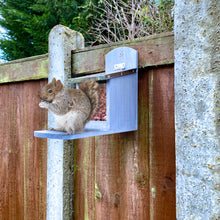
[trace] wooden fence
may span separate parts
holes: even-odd
[[[0,118],[0,202],[0,220],[39,219],[46,219],[46,167],[47,153],[46,140],[34,138],[33,135],[34,130],[39,129],[45,126],[47,118],[47,114],[38,107],[39,97],[39,91],[46,82],[46,80],[42,80],[38,81],[30,81],[15,83],[9,83],[0,85],[0,95],[1,93],[0,104],[1,109]]]
[[[104,54],[116,47],[127,45],[139,51],[139,68],[138,131],[119,134],[101,136],[76,140],[74,146],[75,163],[74,168],[74,194],[73,198],[74,214],[74,219],[98,219],[102,220],[109,219],[130,219],[138,220],[153,219],[157,220],[164,219],[176,219],[175,184],[175,140],[174,117],[174,102],[173,33],[153,36],[126,42],[90,48],[73,52],[72,56],[73,62],[73,73],[92,73],[104,71]],[[0,117],[1,121],[0,128],[0,219],[6,220],[11,219],[46,219],[46,165],[47,153],[46,140],[33,137],[33,131],[45,128],[47,123],[47,111],[38,107],[40,89],[47,83],[47,56],[45,55],[0,65],[0,91],[1,97],[0,101],[1,111]]]

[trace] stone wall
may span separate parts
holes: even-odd
[[[220,104],[219,100],[220,96],[219,49],[219,30],[220,2],[217,0],[176,0],[175,5],[175,104],[176,148],[176,169],[177,219],[203,219],[220,219],[220,130],[219,128],[220,124]]]

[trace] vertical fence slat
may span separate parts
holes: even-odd
[[[1,169],[0,176],[0,184],[1,182],[0,189],[0,194],[1,192],[0,199],[0,203],[1,201],[0,208],[0,219],[9,219],[9,176],[10,178],[9,169],[9,141],[9,137],[8,133],[9,129],[9,122],[8,124],[9,118],[8,110],[9,108],[9,89],[8,85],[3,85],[5,86],[0,87],[0,92],[1,96],[0,103],[1,110],[0,117],[1,122],[0,125],[0,154],[1,158],[0,163],[0,171]]]
[[[175,143],[174,120],[174,73],[173,68],[166,67],[149,71],[149,131],[150,163],[150,187],[151,219],[176,219],[175,212]]]
[[[95,218],[96,220],[109,219],[109,220],[114,219],[119,219],[120,195],[120,160],[119,162],[120,154],[120,149],[118,144],[119,142],[119,135],[107,135],[100,137],[96,137],[96,153],[95,164],[96,178],[95,187],[96,193],[95,198],[96,196],[95,211],[96,215]]]
[[[91,138],[81,139],[75,141],[74,156],[74,192],[74,200],[73,198],[74,206],[74,219],[95,219],[95,138]]]
[[[24,180],[19,177],[23,176],[22,149],[19,149],[19,142],[22,142],[21,137],[19,137],[18,124],[17,110],[19,105],[19,101],[18,96],[19,85],[15,85],[12,87],[8,87],[9,89],[9,104],[8,108],[9,116],[9,122],[8,120],[9,126],[9,138],[8,147],[9,159],[8,163],[9,169],[9,185],[8,183],[9,191],[9,213],[10,213],[9,217],[14,218],[16,218],[16,216],[20,216],[24,214],[22,208],[24,200],[24,196],[19,199],[19,194],[22,195],[24,191],[23,184]]]
[[[141,146],[141,143],[138,142],[138,136],[137,132],[128,132],[130,133],[121,134],[120,137],[121,153],[120,157],[121,167],[121,204],[120,215],[121,219],[130,219],[128,220],[137,219],[143,220],[148,219],[149,213],[148,215],[149,210],[148,191],[148,182],[147,178],[148,173],[147,170],[148,154],[144,155],[144,148],[149,146]]]
[[[46,220],[47,202],[47,197],[46,199],[47,191],[47,186],[46,188],[47,182],[47,140],[45,139],[34,138],[34,143],[36,151],[38,154],[39,162],[37,166],[38,166],[39,172],[39,176],[37,177],[38,181],[37,186],[37,191],[39,198],[39,206],[37,211],[39,214],[39,219]],[[37,108],[31,111],[35,112],[33,117],[34,125],[33,130],[36,130],[36,127],[43,129],[47,127],[47,112],[40,110],[40,112]],[[36,102],[38,105],[39,101],[39,91],[40,93],[42,87],[47,83],[47,80],[42,80],[38,82],[40,83],[39,84],[35,91],[37,90],[36,96]],[[31,130],[31,134],[33,134],[32,132]]]
[[[24,134],[24,140],[25,152],[24,156],[25,164],[24,171],[25,169],[25,187],[26,202],[25,211],[25,216],[27,219],[32,218],[39,219],[39,216],[42,215],[41,211],[45,211],[46,211],[45,207],[41,210],[40,207],[42,208],[42,202],[45,206],[46,198],[45,199],[46,194],[45,186],[46,182],[46,154],[46,140],[40,140],[32,136],[36,126],[41,126],[40,123],[46,124],[46,111],[43,122],[39,120],[41,116],[41,110],[38,106],[39,102],[39,92],[41,88],[45,83],[29,82],[27,86],[24,87],[23,93],[23,97],[19,98],[21,102],[25,103],[22,110],[25,113],[22,117],[23,124]],[[42,184],[41,180],[43,180],[44,188],[40,185]],[[42,201],[42,194],[43,193],[44,198]],[[41,173],[42,170],[45,173]],[[46,217],[44,213],[44,217]]]

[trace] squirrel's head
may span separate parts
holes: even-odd
[[[57,80],[54,77],[52,81],[52,82],[43,87],[41,94],[40,99],[44,101],[49,102],[51,103],[54,99],[56,95],[57,94],[63,89],[63,85],[60,80],[55,81]]]

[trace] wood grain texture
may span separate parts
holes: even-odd
[[[118,133],[114,135],[106,135],[102,137],[96,137],[96,153],[95,164],[96,192],[95,215],[95,219],[99,220],[106,219],[119,219],[120,213],[120,148],[118,148],[119,137]]]
[[[74,195],[75,195],[73,200],[74,204],[74,219],[95,219],[95,191],[95,137],[90,137],[92,138],[80,139],[75,141],[74,156],[75,154],[74,161],[75,161],[74,168]]]
[[[175,197],[175,135],[174,112],[174,70],[166,66],[166,68],[160,68],[149,71],[149,150],[150,160],[149,158],[150,166],[150,192],[151,208],[151,219],[170,219],[175,219],[175,206],[176,202]]]
[[[112,135],[107,135],[75,141],[75,160],[77,172],[75,174],[75,195],[74,199],[75,209],[75,219],[101,219],[105,220],[134,219],[142,220],[149,219],[176,219],[175,200],[175,140],[174,117],[174,71],[173,66],[148,69],[142,69],[139,75],[139,87],[138,110],[139,114],[138,123],[138,131]]]
[[[115,43],[113,44],[103,45],[87,48],[72,52],[72,74],[77,74],[96,73],[105,71],[105,55],[110,51],[118,47],[130,47],[138,51],[138,64],[139,68],[154,66],[168,64],[174,64],[174,38],[173,33],[164,33],[162,34],[154,35],[137,39]]]
[[[44,54],[44,55],[35,56],[16,60],[1,64],[0,65],[0,84],[2,83],[15,82],[22,81],[35,80],[39,79],[48,78],[48,54]]]
[[[13,219],[46,219],[46,161],[47,155],[46,140],[34,138],[33,134],[34,130],[43,128],[47,122],[47,113],[43,111],[38,107],[39,99],[38,91],[45,85],[46,81],[41,81],[21,83],[5,84],[0,86],[0,92],[1,96],[0,103],[1,110],[0,119],[0,171],[0,219],[4,220]]]

